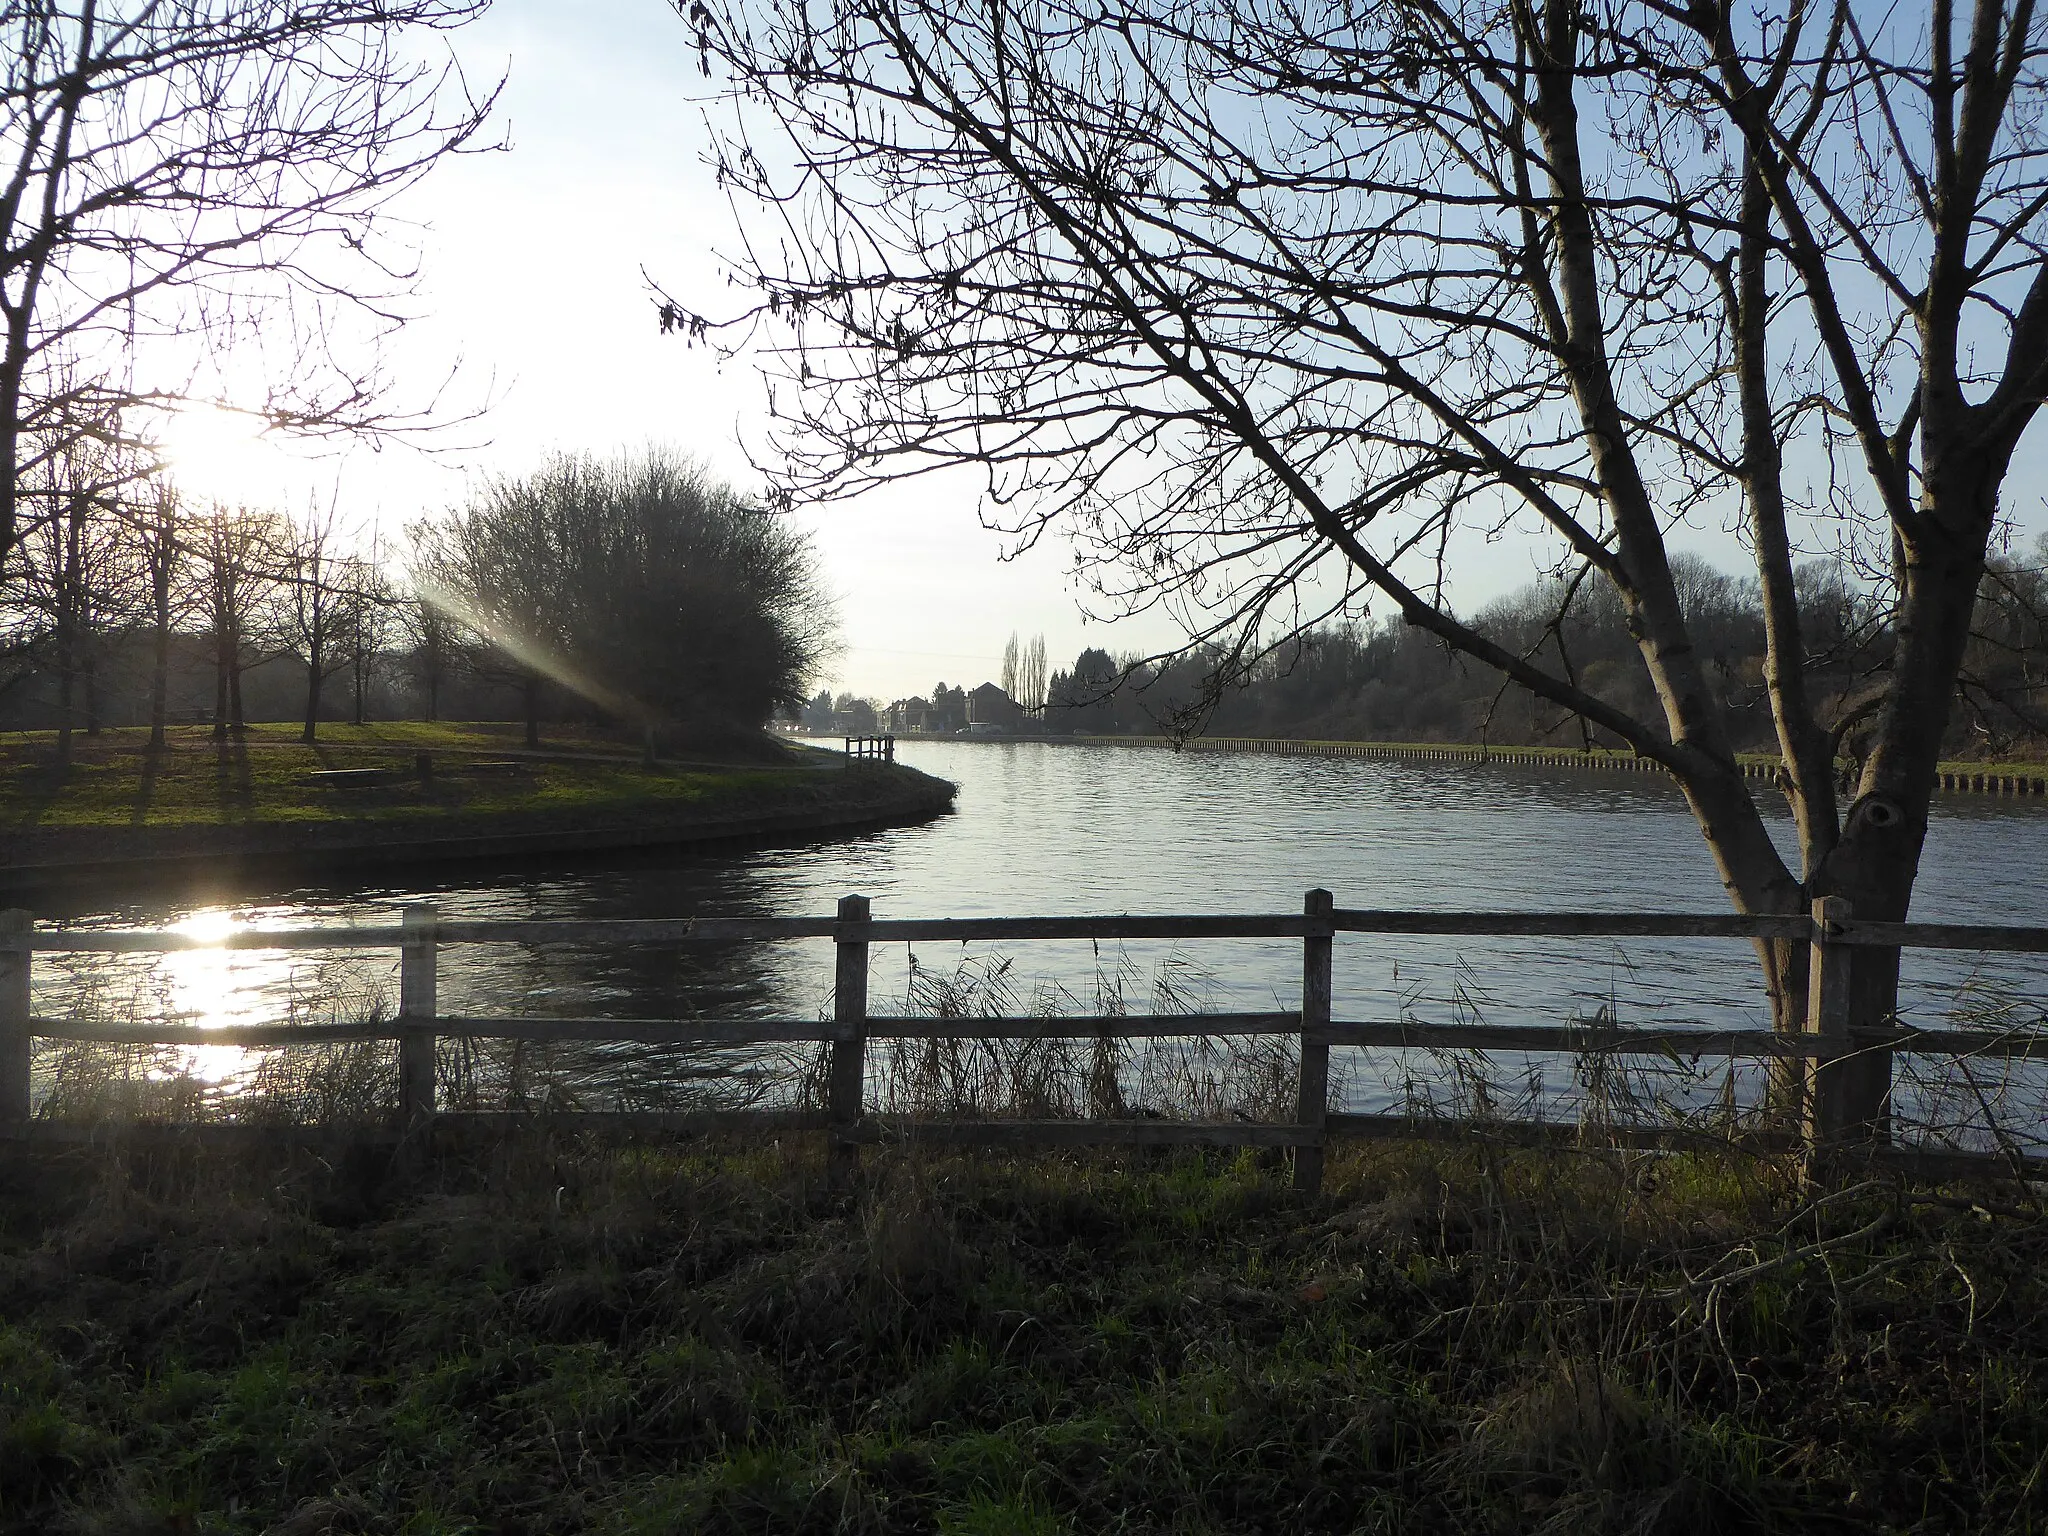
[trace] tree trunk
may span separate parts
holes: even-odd
[[[238,651],[230,663],[229,680],[230,724],[233,732],[239,735],[246,730],[242,681],[243,668]]]
[[[152,749],[161,750],[166,741],[167,696],[170,638],[168,625],[160,623],[154,627],[149,710],[150,735],[149,744]]]
[[[228,733],[229,723],[229,696],[231,659],[224,636],[216,636],[215,663],[216,678],[213,734],[216,740],[224,740]]]
[[[160,750],[165,746],[171,621],[171,566],[172,552],[167,544],[160,551],[152,573],[151,611],[153,648],[149,706],[150,744],[151,750]]]
[[[1804,1032],[1808,1011],[1811,944],[1805,940],[1759,940],[1754,942],[1764,976],[1772,1027],[1783,1034]],[[1775,1058],[1768,1064],[1765,1109],[1767,1119],[1776,1130],[1797,1131],[1803,1123],[1808,1073],[1804,1058]]]
[[[74,642],[69,618],[60,611],[56,639],[59,694],[58,761],[68,766],[72,756],[74,688]]]
[[[317,741],[317,725],[324,681],[320,647],[314,646],[309,649],[309,657],[304,721],[301,740],[309,745]]]

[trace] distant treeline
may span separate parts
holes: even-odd
[[[1424,632],[1390,619],[1317,628],[1219,682],[1219,655],[1199,652],[1161,666],[1091,648],[1050,678],[1042,720],[1046,733],[1118,734],[1195,726],[1209,734],[1296,738],[1615,746],[1619,743],[1570,714],[1509,686],[1490,670],[1452,654]],[[2009,752],[2048,743],[2048,536],[2023,557],[1995,560],[1982,585],[1976,629],[1950,722],[1950,750],[1960,754]],[[1660,717],[1650,680],[1611,585],[1541,582],[1498,600],[1475,615],[1477,627],[1504,646],[1542,660],[1630,713]],[[1814,561],[1797,573],[1808,686],[1828,716],[1841,720],[1840,749],[1853,756],[1858,749],[1856,702],[1867,680],[1885,671],[1894,642],[1887,603],[1830,563]],[[1740,749],[1770,750],[1775,740],[1765,675],[1764,614],[1754,582],[1725,574],[1698,557],[1680,556],[1676,571],[1690,626]]]

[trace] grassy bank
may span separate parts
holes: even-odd
[[[848,773],[838,757],[763,737],[729,744],[714,758],[670,758],[649,767],[630,746],[589,733],[554,732],[541,752],[524,751],[518,725],[405,723],[323,727],[317,744],[299,742],[295,727],[269,724],[217,741],[205,727],[175,730],[163,750],[151,750],[145,731],[108,731],[95,738],[76,736],[67,762],[49,732],[0,736],[0,868],[61,873],[72,866],[304,854],[310,866],[360,850],[438,846],[436,857],[460,856],[454,840],[553,838],[570,849],[586,831],[636,843],[776,827],[824,829],[936,812],[948,801],[947,786],[906,769],[870,764]],[[518,853],[515,841],[485,853]]]
[[[536,1130],[429,1166],[395,1167],[385,1155],[11,1153],[0,1215],[0,1528],[22,1531],[923,1532],[999,1536],[1066,1531],[2032,1531],[2048,1520],[2048,1225],[2024,1197],[1863,1184],[1816,1201],[1788,1173],[1753,1163],[1381,1145],[1334,1154],[1329,1194],[1304,1202],[1258,1157],[878,1160],[856,1201],[828,1200],[809,1145],[748,1150],[574,1142]]]
[[[642,804],[693,805],[781,787],[793,773],[832,765],[828,759],[763,738],[756,750],[723,761],[683,760],[643,768],[633,748],[583,730],[552,734],[541,753],[527,753],[517,724],[396,722],[361,726],[323,725],[318,743],[302,743],[296,726],[267,723],[218,741],[207,727],[174,728],[164,750],[152,753],[144,730],[108,730],[96,737],[74,736],[71,762],[60,763],[53,732],[0,734],[0,827],[11,829],[102,826],[157,827],[345,820],[366,822],[421,817],[452,819],[527,810],[571,810]],[[336,770],[386,770],[388,782],[349,784],[315,777]],[[424,782],[414,775],[419,753],[432,757],[434,773]]]

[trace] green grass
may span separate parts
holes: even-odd
[[[1348,1532],[2039,1531],[2048,1519],[2048,1227],[2037,1208],[1976,1194],[1872,1184],[1817,1203],[1785,1172],[1754,1163],[1384,1145],[1333,1153],[1329,1194],[1301,1200],[1259,1156],[878,1159],[855,1201],[826,1198],[812,1149],[578,1142],[533,1131],[435,1163],[223,1152],[12,1153],[0,1199],[0,1529],[24,1531],[795,1532]]]
[[[766,744],[749,762],[675,762],[643,768],[632,748],[586,732],[551,729],[544,756],[526,757],[519,725],[394,722],[356,727],[323,723],[316,745],[299,742],[297,726],[266,724],[218,742],[206,727],[174,729],[162,752],[150,752],[144,730],[108,730],[96,737],[74,736],[71,762],[60,763],[53,733],[0,734],[0,826],[13,830],[101,827],[157,828],[278,823],[450,820],[511,814],[582,816],[616,810],[710,811],[784,798],[808,775],[790,750]],[[319,769],[393,768],[407,777],[379,786],[333,786],[311,778]],[[416,753],[432,753],[436,774],[429,784],[410,779]],[[521,759],[518,772],[465,773],[465,764]]]

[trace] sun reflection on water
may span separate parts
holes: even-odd
[[[171,1022],[213,1029],[237,1024],[261,1022],[267,1011],[259,989],[247,987],[249,967],[286,957],[256,952],[211,947],[168,952],[162,956],[159,971]],[[252,1053],[239,1045],[185,1045],[166,1066],[168,1071],[218,1087],[235,1082],[253,1065]],[[244,926],[234,911],[223,908],[195,911],[171,926],[173,931],[214,947]]]
[[[118,953],[82,951],[44,956],[34,972],[35,1010],[39,1015],[135,1026],[173,1025],[210,1033],[238,1026],[307,1024],[380,1017],[391,1010],[397,968],[395,952],[373,951],[282,950],[224,947],[223,941],[271,928],[302,928],[310,916],[301,904],[198,905],[138,923],[131,912],[116,912],[84,927],[158,927],[178,935],[197,947],[160,952]],[[118,1081],[189,1084],[208,1095],[231,1096],[262,1085],[267,1071],[295,1071],[290,1050],[204,1042],[113,1049],[121,1061],[87,1071],[87,1079],[110,1069]],[[52,1050],[38,1073],[39,1086],[48,1093],[64,1071],[61,1050]]]

